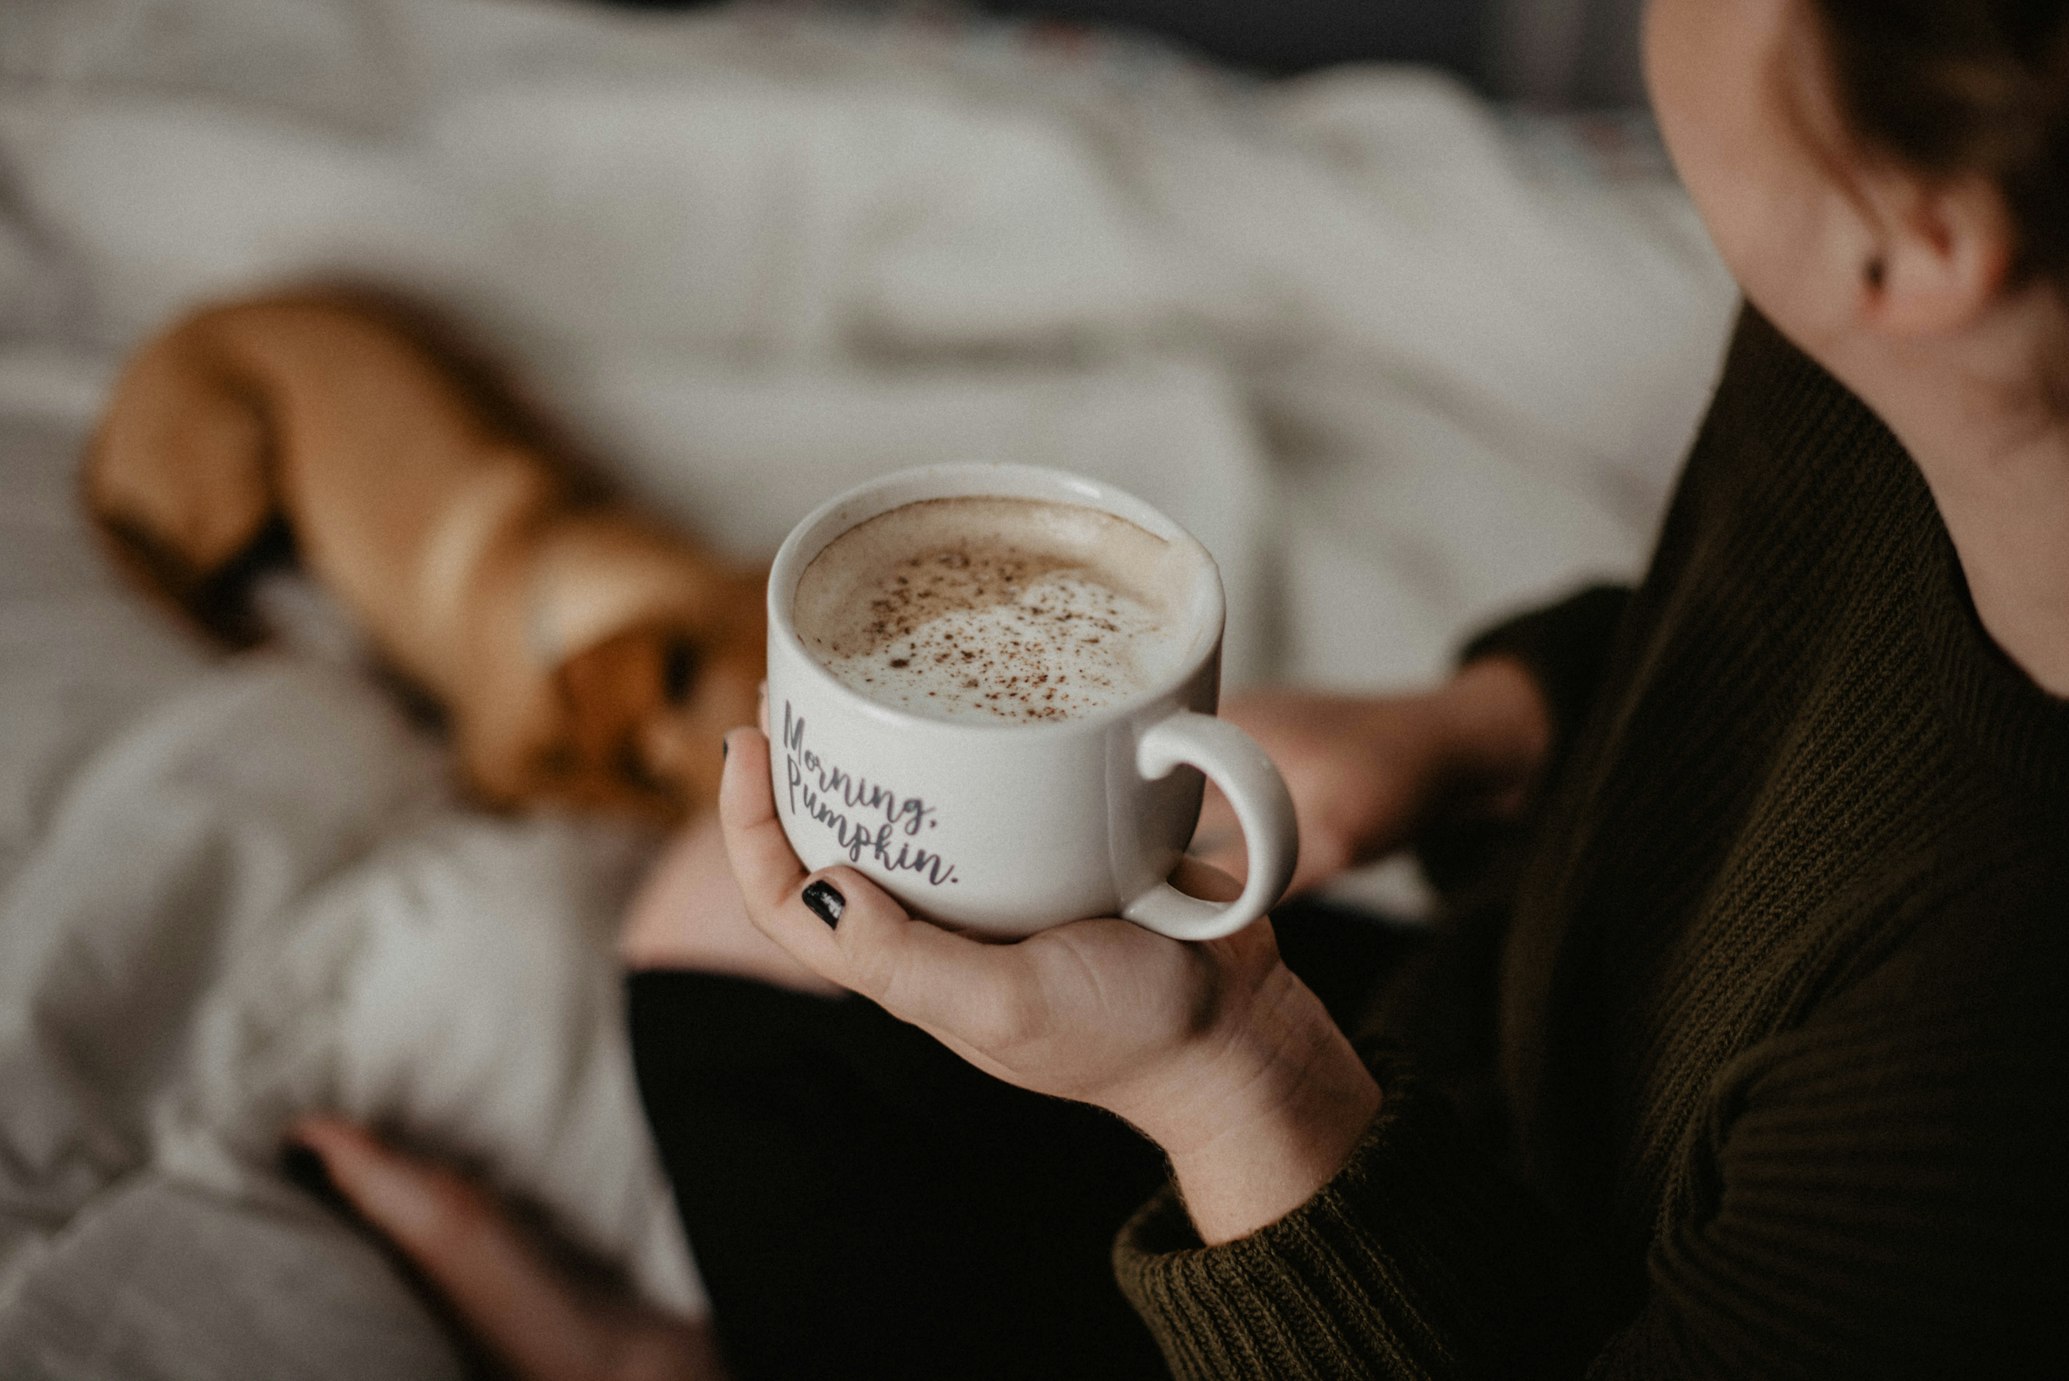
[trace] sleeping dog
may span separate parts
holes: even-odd
[[[465,374],[461,360],[411,315],[370,298],[317,294],[224,304],[198,312],[148,344],[128,363],[85,463],[85,501],[124,565],[218,633],[242,642],[258,635],[240,598],[261,556],[287,538],[303,566],[335,595],[394,668],[447,714],[468,781],[494,805],[547,801],[671,817],[714,799],[724,730],[752,719],[765,648],[760,576],[730,569],[694,544],[581,490],[572,471]]]

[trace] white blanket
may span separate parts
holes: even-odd
[[[1121,481],[1191,526],[1222,562],[1231,594],[1230,679],[1378,686],[1431,676],[1472,623],[1585,575],[1634,569],[1713,372],[1732,297],[1685,204],[1629,128],[1506,121],[1439,78],[1372,70],[1252,87],[1136,44],[1050,44],[1032,30],[801,18],[789,7],[667,18],[523,0],[50,0],[0,7],[0,1374],[90,1376],[115,1348],[125,1374],[206,1375],[240,1316],[206,1300],[388,1300],[376,1283],[355,1295],[178,1281],[178,1255],[119,1247],[209,1206],[219,1222],[251,1219],[251,1261],[283,1259],[273,1140],[291,1112],[332,1106],[469,1161],[629,1270],[649,1298],[688,1312],[700,1298],[640,1124],[620,1029],[608,929],[649,841],[565,818],[491,819],[455,798],[439,747],[414,731],[347,643],[317,637],[234,658],[211,652],[113,579],[79,525],[71,488],[77,451],[122,352],[193,301],[311,277],[352,276],[419,293],[458,315],[637,492],[737,553],[762,556],[817,499],[869,473],[927,460],[992,456],[1072,467]],[[239,1374],[378,1375],[400,1354],[294,1352],[284,1330],[251,1330]],[[294,1220],[316,1273],[382,1269],[320,1217]]]

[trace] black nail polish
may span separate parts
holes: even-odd
[[[841,893],[824,880],[811,882],[803,891],[801,898],[806,907],[830,928],[837,927],[847,903]]]

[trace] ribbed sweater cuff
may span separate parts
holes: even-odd
[[[1381,1109],[1338,1175],[1299,1210],[1247,1237],[1211,1249],[1201,1244],[1174,1189],[1167,1187],[1124,1227],[1115,1246],[1115,1266],[1121,1287],[1158,1339],[1176,1377],[1266,1376],[1287,1378],[1514,1376],[1532,1371],[1551,1343],[1542,1328],[1553,1273],[1539,1212],[1469,1141],[1442,1101],[1424,1092],[1389,1051],[1371,1062],[1384,1095]]]

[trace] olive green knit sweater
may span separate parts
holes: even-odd
[[[1538,673],[1561,723],[1559,760],[1534,822],[1519,883],[1489,930],[1462,917],[1422,984],[1380,1006],[1365,1044],[1383,1090],[1382,1110],[1340,1174],[1301,1209],[1244,1240],[1204,1249],[1168,1190],[1127,1225],[1115,1249],[1120,1281],[1181,1377],[1762,1377],[2069,1375],[2069,1059],[2069,704],[2045,694],[1998,651],[1976,621],[1949,539],[1918,472],[1873,414],[1754,315],[1746,317],[1642,587],[1630,595],[1597,592],[1496,631],[1475,648],[1520,654]]]

